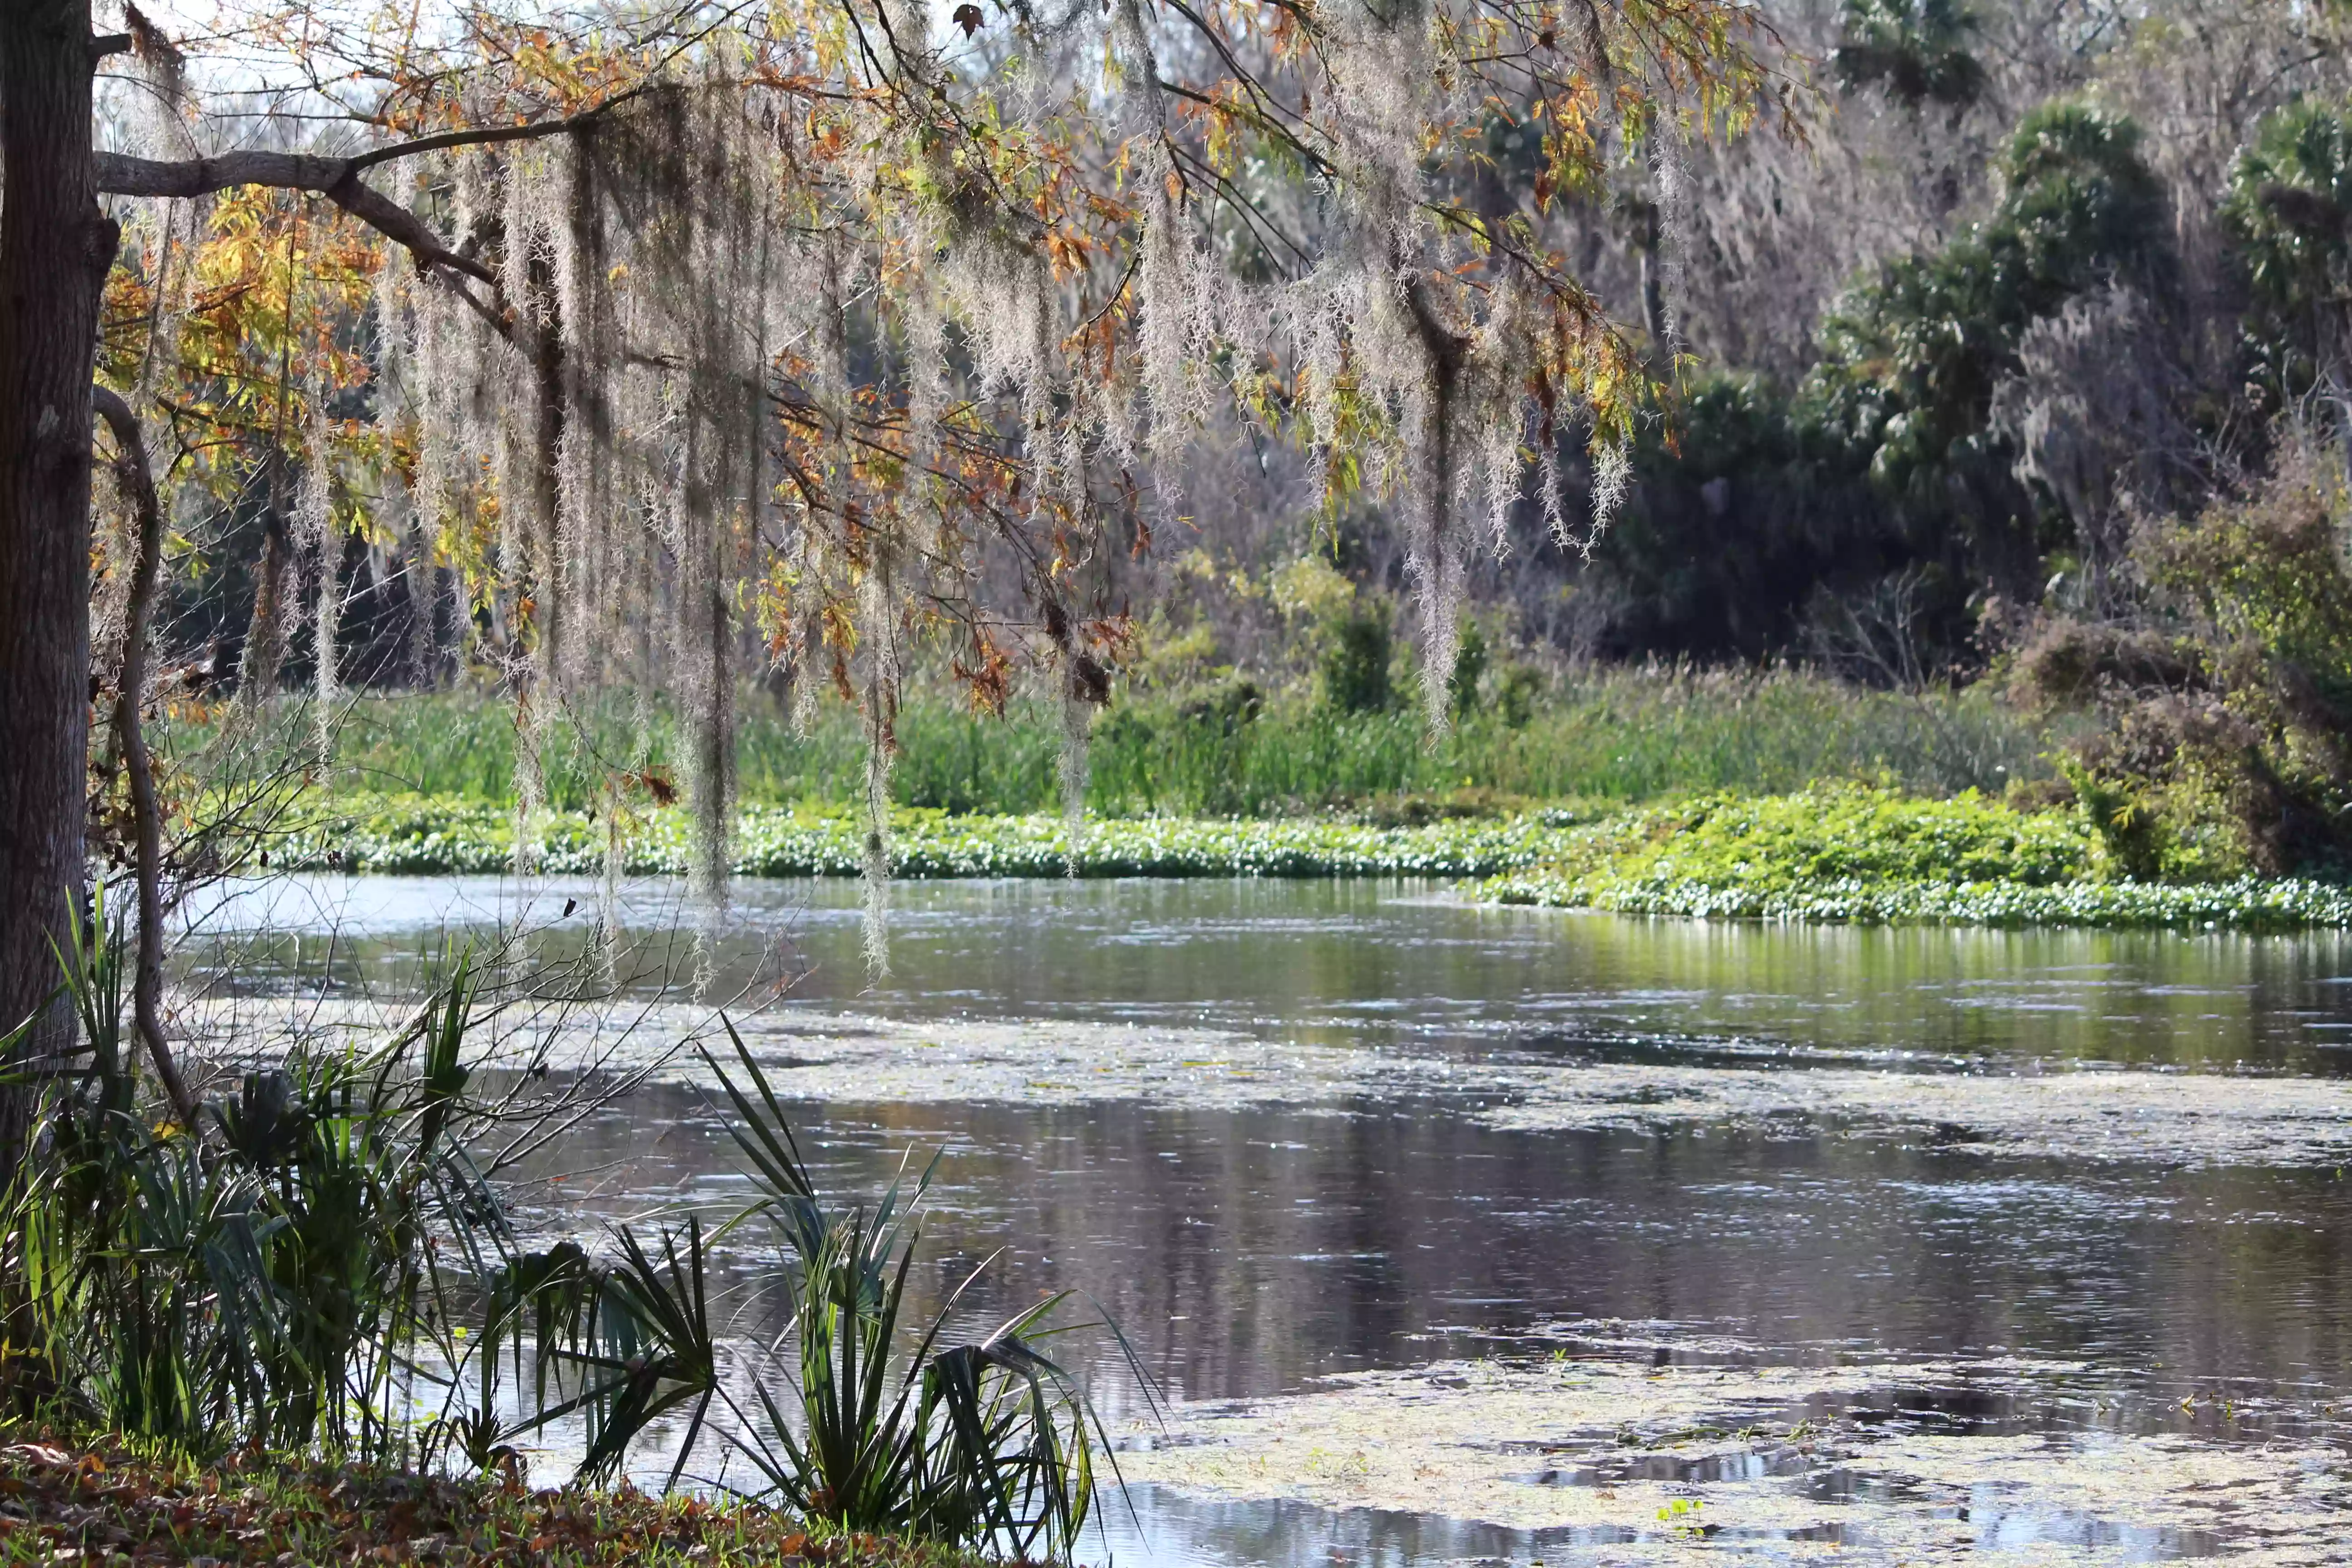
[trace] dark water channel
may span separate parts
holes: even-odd
[[[2086,1366],[2097,1405],[1906,1394],[1827,1415],[1985,1432],[2084,1422],[2196,1433],[2215,1419],[2182,1399],[2229,1397],[2283,1432],[2336,1439],[2321,1412],[2352,1389],[2352,1185],[2337,1169],[2183,1166],[2001,1157],[1944,1146],[1933,1132],[1698,1126],[1509,1131],[1473,1120],[1481,1066],[1541,1059],[2023,1074],[2102,1064],[2327,1079],[2352,1068],[2352,938],[1774,928],[1470,909],[1410,884],[1193,881],[919,884],[894,888],[890,979],[866,982],[853,885],[748,882],[704,960],[713,994],[782,990],[780,1009],[933,1019],[1055,1020],[1214,1029],[1359,1050],[1441,1052],[1462,1063],[1460,1092],[1234,1109],[1119,1099],[1088,1103],[810,1101],[797,1106],[827,1181],[871,1189],[909,1147],[945,1152],[935,1193],[933,1299],[982,1255],[1005,1248],[980,1305],[994,1311],[1069,1286],[1099,1297],[1179,1400],[1285,1395],[1328,1373],[1655,1341],[1660,1358],[1795,1363],[1933,1357],[2048,1357]],[[400,990],[451,931],[515,917],[514,889],[488,880],[287,881],[244,892],[207,916],[190,978],[221,986]],[[1609,1562],[1610,1533],[1510,1531],[1406,1510],[1211,1500],[1155,1488],[1142,1490],[1145,1538],[1116,1529],[1122,1561],[1413,1563],[1469,1558]],[[723,1130],[695,1087],[657,1083],[565,1143],[589,1214],[736,1192]],[[2206,1554],[2230,1541],[2062,1510],[2009,1518],[1991,1509],[1978,1542],[2113,1549],[2120,1561]],[[593,889],[545,885],[533,892],[551,952],[583,941]],[[692,942],[670,889],[638,889],[633,923]],[[1530,1485],[1608,1485],[1589,1459],[1529,1466]],[[1804,1464],[1799,1486],[1868,1485]],[[1093,1368],[1118,1406],[1107,1352]]]

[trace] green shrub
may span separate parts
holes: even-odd
[[[1391,670],[1393,635],[1387,616],[1375,608],[1357,605],[1329,627],[1329,641],[1320,666],[1324,700],[1337,711],[1348,714],[1380,713],[1392,708],[1394,697]]]
[[[1504,668],[1499,676],[1494,701],[1494,712],[1506,728],[1514,731],[1525,729],[1534,717],[1537,703],[1545,684],[1540,671],[1523,664],[1513,664]]]
[[[2131,548],[2139,596],[2122,617],[2093,621],[2046,612],[2027,624],[2010,659],[2010,681],[2026,701],[2051,711],[2083,710],[2096,721],[2069,741],[2065,771],[2118,864],[2135,875],[2174,880],[2224,880],[2247,875],[2336,870],[2352,860],[2352,584],[2339,536],[2344,497],[2331,463],[2305,447],[2291,447],[2259,492],[2214,504],[2194,520],[2169,520],[2143,529]]]
[[[1480,684],[1491,660],[1486,637],[1475,621],[1465,621],[1461,627],[1454,666],[1448,678],[1448,706],[1450,714],[1458,724],[1477,708]]]

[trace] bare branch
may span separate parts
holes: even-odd
[[[165,1041],[160,1014],[163,936],[161,879],[161,816],[140,713],[146,684],[147,640],[156,591],[163,528],[161,507],[150,469],[139,421],[125,400],[107,386],[92,387],[93,409],[110,427],[118,449],[114,464],[119,483],[132,505],[138,524],[122,666],[114,720],[129,777],[135,826],[135,872],[139,887],[138,952],[133,988],[135,1024],[177,1116],[192,1136],[201,1136],[198,1110]]]
[[[502,127],[458,130],[420,137],[375,149],[355,155],[347,161],[353,173],[425,153],[536,139],[587,129],[614,110],[642,94],[647,88],[641,86],[618,94],[591,109],[563,119]]]

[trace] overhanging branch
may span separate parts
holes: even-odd
[[[414,254],[421,271],[444,267],[496,286],[496,276],[481,262],[450,249],[419,216],[365,184],[361,174],[378,165],[434,152],[537,139],[583,130],[644,89],[636,88],[575,116],[520,125],[459,130],[402,141],[346,158],[260,151],[241,151],[194,160],[158,161],[110,153],[96,154],[96,184],[100,194],[136,197],[191,198],[237,186],[252,185],[317,193]]]
[[[445,267],[496,286],[496,276],[481,262],[451,250],[421,218],[360,180],[354,160],[298,153],[247,151],[194,160],[163,162],[109,153],[96,154],[97,188],[101,194],[138,197],[193,198],[237,186],[252,185],[317,193],[411,252],[421,268]]]

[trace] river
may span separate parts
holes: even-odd
[[[1001,1248],[965,1320],[975,1324],[1058,1288],[1087,1291],[1120,1324],[1171,1403],[1154,1419],[1103,1341],[1076,1353],[1118,1434],[1134,1511],[1114,1505],[1095,1554],[1156,1565],[1648,1563],[1697,1552],[1763,1562],[2131,1562],[2210,1555],[2284,1563],[2352,1559],[2342,1399],[2352,1396],[2352,937],[1761,926],[1469,907],[1435,884],[1196,880],[906,884],[891,889],[890,976],[868,978],[854,884],[740,882],[723,921],[700,921],[665,883],[631,889],[620,977],[640,1054],[728,1009],[787,1098],[828,1187],[872,1192],[909,1148],[939,1153],[925,1300]],[[400,1002],[451,940],[527,927],[518,962],[591,963],[592,885],[320,877],[238,887],[197,912],[179,994],[261,1010]],[[742,1191],[700,1074],[678,1063],[568,1138],[527,1208],[550,1230]]]

